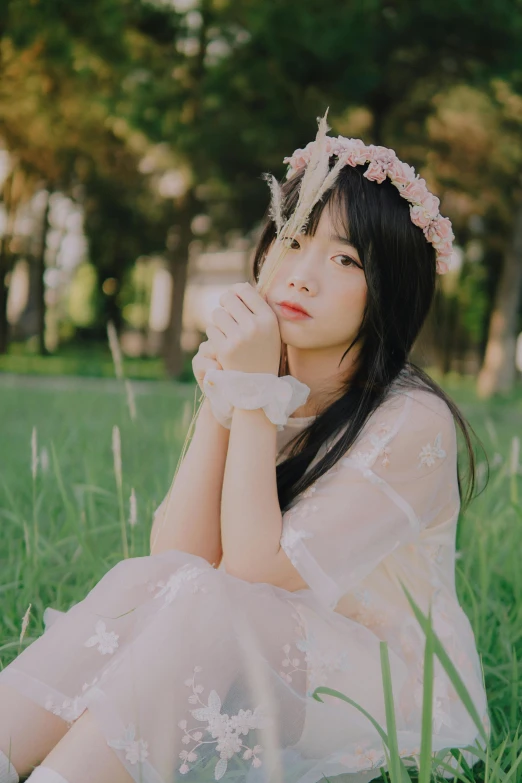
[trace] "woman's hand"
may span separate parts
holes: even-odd
[[[209,339],[200,343],[198,350],[192,360],[192,369],[197,382],[202,392],[204,391],[203,387],[203,383],[206,372],[210,369],[224,369],[216,357],[216,351],[211,340]]]
[[[222,294],[219,301],[221,306],[212,311],[212,322],[206,327],[206,332],[216,349],[217,359],[225,370],[229,369],[247,372],[270,373],[278,375],[281,351],[281,339],[278,321],[275,313],[267,302],[249,282],[235,283],[231,288]]]

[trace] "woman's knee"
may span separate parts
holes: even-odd
[[[65,721],[34,702],[13,688],[2,683],[0,687],[0,749],[8,756],[19,776],[26,776],[31,772],[63,737],[67,733],[69,726]]]

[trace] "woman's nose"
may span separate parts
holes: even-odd
[[[304,278],[301,276],[293,275],[289,277],[288,282],[289,286],[296,288],[298,290],[305,290],[314,295],[316,291],[316,286],[314,282],[309,278]]]
[[[305,246],[299,250],[299,253],[291,260],[291,264],[288,269],[287,284],[299,289],[304,288],[310,292],[315,294],[317,289],[316,276],[319,260],[313,247]]]

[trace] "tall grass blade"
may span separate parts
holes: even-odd
[[[433,657],[433,630],[431,618],[431,603],[430,605],[426,632],[424,662],[423,681],[423,697],[422,712],[421,735],[421,743],[419,767],[419,783],[429,783],[431,778],[432,766],[433,688],[433,678],[434,674]]]
[[[380,641],[380,655],[385,707],[386,723],[388,735],[388,745],[390,749],[391,763],[389,767],[389,772],[392,783],[401,783],[406,780],[409,783],[410,779],[399,754],[397,736],[391,673],[390,668],[388,650],[388,645],[386,641]]]
[[[367,718],[375,728],[382,740],[384,745],[389,746],[388,734],[386,732],[369,712],[356,702],[341,692],[326,686],[318,686],[313,692],[312,697],[323,704],[323,700],[317,694],[324,693],[335,697],[345,701],[353,706]],[[399,780],[405,783],[410,783],[410,779],[406,768],[400,756],[399,761],[401,768],[401,776]],[[386,755],[386,749],[384,751]]]
[[[434,631],[433,632],[433,640],[434,652],[442,665],[458,695],[476,726],[481,736],[488,746],[489,742],[484,726],[472,699],[463,681]],[[426,616],[421,610],[402,581],[403,580],[399,580],[414,613],[418,621],[426,634],[428,621]]]

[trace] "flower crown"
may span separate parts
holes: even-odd
[[[370,163],[363,176],[370,180],[382,183],[387,176],[399,192],[410,204],[410,216],[413,223],[423,229],[426,240],[433,245],[436,251],[437,273],[444,274],[451,269],[450,261],[453,251],[452,242],[455,238],[450,220],[439,213],[440,199],[428,191],[425,180],[416,175],[413,167],[400,161],[394,150],[382,146],[366,145],[361,139],[349,138],[340,135],[336,138],[325,136],[326,150],[329,156],[335,155],[347,165],[355,166]],[[317,139],[308,143],[304,149],[296,149],[292,155],[284,158],[283,162],[289,164],[286,179],[309,164]]]

